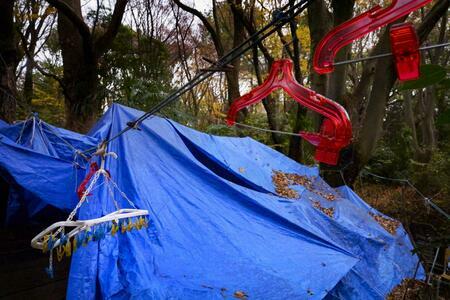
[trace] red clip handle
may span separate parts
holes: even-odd
[[[86,190],[86,187],[89,182],[94,174],[98,171],[99,167],[98,167],[97,163],[94,162],[90,164],[89,172],[88,173],[77,189],[77,194],[80,200],[82,198]]]
[[[392,51],[394,58],[397,73],[399,81],[417,80],[420,76],[420,62],[419,39],[415,29],[411,23],[394,24],[390,30],[390,36]]]
[[[384,8],[376,6],[364,13],[339,25],[329,32],[318,44],[314,54],[313,63],[314,70],[320,74],[330,73],[334,69],[333,65],[335,56],[340,49],[363,36],[408,14],[431,2],[433,0],[392,0],[391,6]]]
[[[275,61],[272,65],[268,78],[262,84],[233,102],[229,110],[227,118],[227,122],[230,126],[234,124],[238,111],[246,107],[261,101],[276,89],[282,89],[295,100],[302,105],[324,116],[325,119],[322,125],[320,133],[300,132],[301,136],[316,147],[315,159],[319,161],[332,165],[337,165],[340,150],[349,145],[352,137],[352,132],[351,123],[347,113],[343,107],[337,103],[301,85],[296,81],[292,71],[293,63],[289,60],[285,59]]]

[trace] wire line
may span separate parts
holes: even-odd
[[[375,174],[372,173],[366,170],[363,170],[363,174],[366,174],[371,176],[377,178],[389,181],[400,182],[402,182],[408,184],[416,193],[422,197],[425,202],[426,205],[429,205],[442,215],[449,220],[450,220],[450,215],[441,208],[435,203],[432,200],[433,198],[426,197],[422,192],[418,189],[407,179],[403,179],[391,178]]]
[[[393,56],[393,53],[383,53],[385,54],[381,54],[367,57],[358,58],[347,60],[336,62],[332,64],[336,66],[342,65],[355,63],[364,61],[378,59]],[[433,45],[425,46],[418,49],[419,51],[423,51],[450,46],[450,41],[449,43],[445,43]]]

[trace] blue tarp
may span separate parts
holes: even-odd
[[[166,119],[154,117],[142,123],[139,130],[131,131],[110,143],[108,150],[118,153],[118,159],[108,158],[106,166],[114,180],[138,208],[149,210],[151,223],[148,229],[107,237],[98,242],[91,242],[73,254],[67,295],[69,299],[215,299],[232,298],[236,292],[243,292],[253,299],[383,299],[392,288],[404,278],[412,277],[418,264],[418,258],[411,254],[412,244],[401,225],[393,236],[370,217],[369,212],[380,214],[364,202],[348,186],[333,190],[319,177],[317,169],[301,165],[268,147],[249,138],[217,137],[201,133]],[[49,206],[66,211],[74,205],[76,181],[68,151],[63,159],[39,149],[21,146],[6,137],[0,140],[0,165],[3,177],[34,194],[33,205],[43,210]],[[116,134],[125,127],[127,122],[140,116],[142,112],[119,105],[113,105],[89,133],[89,137],[65,132],[67,138],[79,148],[86,148]],[[315,192],[300,186],[292,186],[300,195],[298,199],[289,200],[276,195],[272,180],[273,170],[308,176],[313,180],[313,188],[336,196],[335,201],[329,201]],[[104,185],[100,185],[80,210],[79,219],[99,217],[115,210],[115,206]],[[324,207],[333,207],[335,211],[333,219],[312,206],[312,201],[317,201]],[[115,199],[124,207],[129,207],[116,190]],[[418,277],[423,277],[423,270],[419,265]],[[14,163],[11,157],[21,160]]]
[[[33,220],[46,219],[53,219],[52,214],[61,217],[60,212],[69,212],[77,202],[75,192],[77,185],[84,177],[84,162],[74,150],[84,150],[96,145],[98,140],[73,132],[52,126],[39,119],[38,115],[34,115],[28,119],[13,125],[0,124],[0,169],[3,179],[9,183],[8,205],[6,223],[11,224],[18,222],[23,222],[23,219]]]

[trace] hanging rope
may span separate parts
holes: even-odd
[[[89,159],[83,152],[76,148],[66,140],[55,130],[49,125],[43,122],[42,123],[46,128],[48,130],[55,136],[60,140],[73,151],[75,155],[79,155],[85,159],[87,162]]]

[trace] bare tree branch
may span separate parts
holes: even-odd
[[[91,35],[90,30],[86,23],[84,21],[70,6],[63,2],[59,0],[46,0],[49,4],[56,8],[59,12],[63,13],[76,27],[80,34],[86,42],[91,40]]]
[[[34,59],[33,55],[29,52],[27,43],[26,38],[20,31],[21,30],[17,30],[23,45],[23,49],[26,56],[32,63],[35,68],[43,75],[47,77],[51,78],[58,82],[62,90],[64,95],[69,98],[70,98],[68,93],[67,92],[62,78],[61,78],[55,74],[49,72],[42,68]]]
[[[366,113],[360,131],[358,138],[355,142],[355,147],[356,153],[352,166],[346,169],[346,178],[353,182],[360,170],[369,160],[382,134],[383,125],[383,121],[386,111],[386,104],[392,89],[396,81],[395,72],[392,59],[384,58],[377,61],[374,71],[373,80],[374,83],[371,90],[367,105],[365,108]],[[450,1],[446,0],[439,0],[427,14],[421,24],[417,29],[421,43],[426,39],[433,28],[439,20],[446,12],[450,5]],[[389,35],[387,30],[374,50],[382,52],[389,52]]]
[[[223,55],[224,51],[224,49],[221,41],[216,31],[212,25],[204,15],[199,11],[182,3],[181,1],[177,0],[173,0],[174,3],[182,9],[194,15],[200,19],[201,20],[203,24],[210,34],[213,40],[213,42],[217,50],[219,56]]]
[[[95,45],[96,53],[97,57],[103,54],[109,47],[115,37],[116,36],[122,21],[122,20],[128,0],[117,0],[114,9],[111,20],[105,33],[96,40]]]
[[[439,0],[432,8],[428,14],[425,17],[423,21],[419,27],[417,28],[417,32],[419,36],[420,42],[421,43],[423,43],[426,39],[441,17],[446,13],[450,6],[450,1],[446,0]]]

